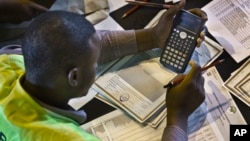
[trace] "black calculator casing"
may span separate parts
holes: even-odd
[[[162,51],[161,57],[160,58],[160,62],[163,66],[172,71],[178,73],[183,73],[185,70],[190,60],[197,43],[197,39],[199,36],[201,31],[203,30],[205,22],[202,18],[187,11],[183,10],[182,10],[175,16],[172,28],[168,38],[167,38],[165,46]]]

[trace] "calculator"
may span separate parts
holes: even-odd
[[[187,11],[183,10],[182,10],[175,16],[172,28],[168,38],[167,38],[165,46],[162,51],[162,53],[160,59],[160,63],[165,67],[177,73],[183,73],[185,70],[196,46],[197,40],[204,26],[205,22],[202,18]]]

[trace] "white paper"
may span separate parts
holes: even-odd
[[[135,66],[120,70],[115,72],[107,73],[97,79],[95,83],[101,92],[102,90],[104,95],[110,99],[124,110],[129,113],[140,122],[144,122],[148,120],[154,113],[161,109],[165,104],[165,95],[166,91],[163,87],[164,84],[166,84],[176,76],[176,74],[172,72],[168,71],[164,68],[163,68],[159,62],[159,57],[151,60],[145,61]]]
[[[233,75],[229,78],[228,78],[224,84],[225,88],[226,88],[233,94],[238,98],[243,101],[243,102],[249,106],[250,106],[250,95],[249,91],[250,87],[249,79],[250,75],[250,59],[248,59],[237,71],[233,73]]]
[[[235,85],[235,87],[239,92],[244,94],[248,96],[249,98],[250,96],[250,74],[247,75],[249,76],[247,76],[240,81],[239,83]]]
[[[230,136],[230,125],[238,124],[241,125],[246,125],[246,122],[240,112],[232,97],[228,91],[228,90],[223,87],[223,83],[224,83],[221,78],[215,67],[214,67],[205,72],[203,76],[205,80],[205,86],[206,96],[206,100],[207,112],[208,110],[210,116],[208,119],[209,122],[212,127],[213,130],[217,137],[218,138],[222,138],[224,139],[223,140],[228,141]],[[222,139],[218,139],[218,140],[222,140]]]
[[[249,1],[247,0],[214,0],[202,8],[207,14],[208,18],[206,25],[209,31],[218,41],[232,57],[236,62],[239,62],[246,58],[250,55],[250,10]]]
[[[92,121],[81,126],[84,130],[98,137],[103,141],[139,141],[137,140],[144,141],[156,141],[161,139],[162,131],[163,133],[164,125],[166,124],[165,119],[164,121],[165,123],[156,129],[149,126],[144,126],[132,120],[122,112],[118,110],[115,111],[110,113]]]
[[[126,5],[128,3],[124,0],[108,0],[109,5],[110,9],[110,13],[111,12],[118,9],[118,8],[122,8],[121,7]]]
[[[155,114],[152,118],[147,121],[147,124],[152,127],[155,128],[157,128],[165,118],[166,117],[166,113],[167,109],[165,107],[163,110],[158,112],[159,113],[155,113]],[[94,97],[97,99],[117,109],[118,109],[120,108],[116,106],[116,104],[111,101],[107,98],[106,98],[102,95],[100,94],[98,94]],[[126,113],[125,111],[124,113]]]
[[[84,12],[86,13],[90,13],[100,10],[104,9],[109,8],[108,1],[109,0],[83,0],[84,4]]]
[[[70,106],[76,110],[77,110],[82,107],[95,97],[95,96],[97,93],[96,91],[91,88],[88,92],[86,96],[75,98],[70,99],[68,103]]]
[[[98,23],[95,26],[94,24],[95,28],[95,29],[100,30],[124,30],[109,14],[108,17],[102,21]],[[124,1],[126,0],[107,0],[108,3],[109,7],[109,13],[110,13],[115,10],[116,10],[121,7],[126,5],[128,3]],[[107,1],[105,0],[103,0],[105,1]]]

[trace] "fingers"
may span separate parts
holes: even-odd
[[[168,19],[171,18],[173,18],[182,8],[183,10],[183,8],[185,4],[185,0],[181,0],[179,3],[172,6],[171,5],[171,9],[170,7],[165,14],[167,14]]]
[[[180,11],[174,6],[169,9],[164,13],[164,17],[167,18],[165,20],[167,21],[171,19],[172,21],[173,17]]]
[[[206,13],[199,8],[194,8],[187,11],[192,12],[190,13],[194,14],[200,17],[206,22],[208,20],[207,15]],[[205,25],[201,33],[200,34],[200,35],[196,42],[196,46],[199,47],[200,47],[201,43],[203,42],[205,38],[205,34],[207,30]]]
[[[207,21],[208,20],[207,15],[204,11],[199,8],[195,8],[188,10],[188,11],[200,17],[205,21]]]
[[[194,80],[191,82],[195,82],[193,84],[196,88],[197,92],[196,90],[197,101],[198,103],[202,103],[204,101],[205,97],[204,81],[204,79],[201,72],[201,67],[194,62],[195,61],[190,61],[190,63],[189,63],[192,67],[190,71],[187,76],[189,81],[192,80]]]
[[[191,66],[191,70],[189,72],[186,76],[184,80],[183,80],[186,84],[186,82],[189,83],[186,81],[195,80],[196,81],[199,77],[200,74],[201,76],[201,67],[193,61],[190,61],[189,64]]]
[[[204,79],[201,73],[199,73],[199,75],[196,80],[195,84],[197,87],[197,101],[200,105],[205,99],[205,92],[204,83]]]
[[[197,38],[196,45],[198,47],[200,47],[202,42],[205,40],[205,34],[204,29],[200,34],[199,38]]]
[[[175,5],[178,10],[178,11],[184,8],[186,1],[187,0],[182,0],[177,4]]]

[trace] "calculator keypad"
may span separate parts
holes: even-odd
[[[184,70],[185,69],[191,55],[193,51],[194,47],[193,47],[195,40],[195,36],[189,32],[187,32],[184,30],[180,28],[174,28],[172,32],[169,36],[168,41],[166,45],[166,47],[162,54],[161,59],[161,63],[164,65],[174,69],[174,70],[178,70],[175,72],[180,72]]]

